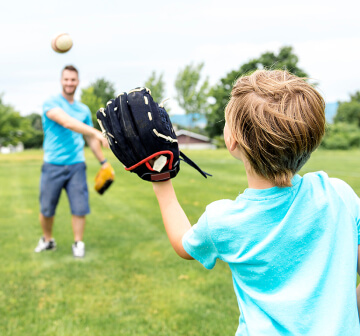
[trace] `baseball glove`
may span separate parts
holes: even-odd
[[[107,162],[102,165],[95,178],[95,184],[94,189],[101,195],[108,189],[113,182],[115,177],[115,173],[114,170],[110,164],[110,163]]]
[[[125,93],[121,93],[117,98],[110,100],[107,104],[106,108],[101,108],[97,113],[97,119],[104,135],[107,139],[111,149],[114,154],[125,167],[125,170],[136,173],[143,180],[155,182],[160,181],[164,181],[175,177],[179,171],[180,167],[180,157],[191,166],[197,170],[206,178],[209,174],[203,171],[192,161],[179,150],[177,138],[168,115],[162,104],[158,104],[153,100],[150,90],[146,88],[137,88]]]

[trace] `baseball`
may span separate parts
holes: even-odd
[[[52,49],[56,52],[60,53],[64,53],[70,50],[73,44],[72,39],[69,34],[65,33],[61,33],[63,34],[59,34],[52,39],[51,44]]]

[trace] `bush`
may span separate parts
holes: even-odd
[[[327,129],[324,137],[320,147],[327,149],[333,149],[344,150],[354,148],[360,148],[360,128],[356,124],[340,123],[334,123],[336,124],[329,125]]]
[[[224,136],[222,135],[218,135],[213,138],[213,141],[216,146],[216,148],[226,148],[226,146],[224,140]]]
[[[41,148],[43,143],[43,132],[39,131],[34,131],[28,136],[24,137],[22,140],[25,149],[36,148]]]

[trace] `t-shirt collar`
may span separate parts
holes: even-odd
[[[287,193],[293,190],[296,186],[301,180],[302,178],[300,175],[296,174],[292,179],[291,181],[292,185],[291,187],[275,187],[264,189],[257,189],[249,188],[245,189],[243,193],[239,196],[243,196],[246,198],[257,198],[261,197],[278,196],[281,194]]]

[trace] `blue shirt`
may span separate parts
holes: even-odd
[[[267,336],[277,335],[338,336],[360,335],[359,320],[356,297],[357,260],[360,225],[360,199],[346,183],[338,179],[329,178],[323,171],[294,177],[292,187],[263,189],[247,189],[234,200],[220,200],[209,205],[197,223],[183,237],[183,246],[188,253],[209,269],[213,268],[218,258],[228,263],[232,273],[234,288],[241,314],[236,335]]]
[[[76,101],[72,104],[60,94],[51,98],[44,103],[43,108],[42,122],[44,133],[44,140],[43,144],[44,154],[44,161],[50,163],[60,165],[69,165],[85,161],[83,149],[84,147],[84,140],[82,134],[77,133],[65,128],[47,117],[45,113],[54,108],[60,108],[72,117],[90,126],[94,126],[91,119],[91,113],[88,107],[80,102]]]

